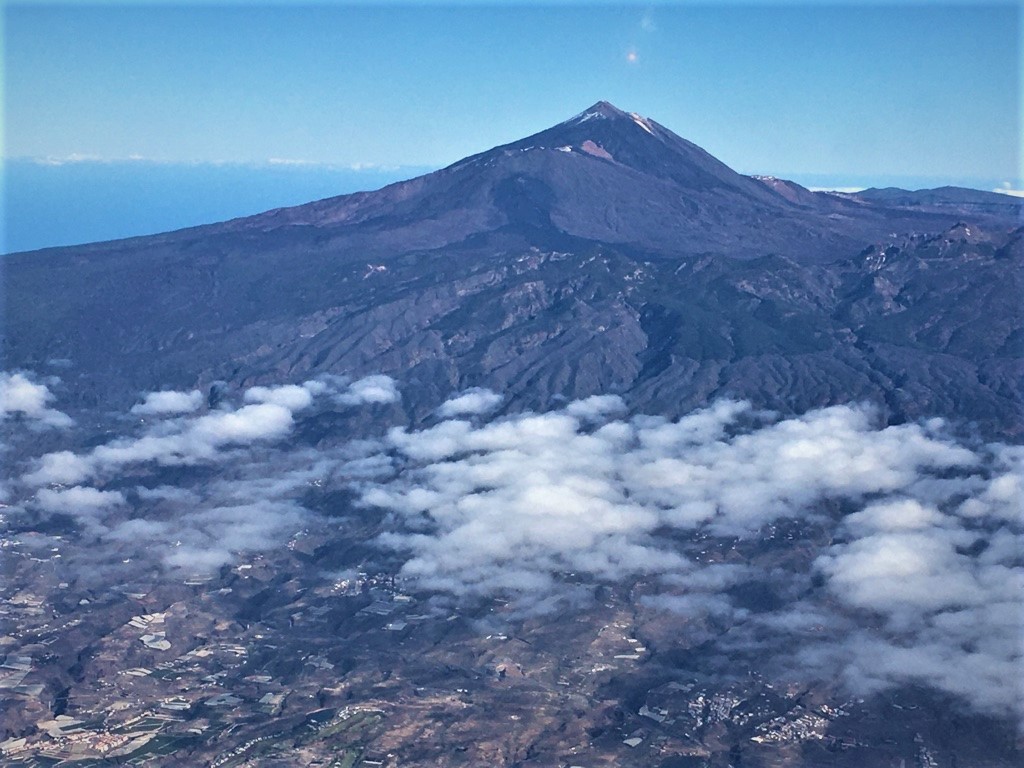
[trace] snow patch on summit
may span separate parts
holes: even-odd
[[[648,119],[634,112],[629,115],[632,120],[645,131],[653,136],[654,134],[653,130],[649,123]]]
[[[576,116],[571,122],[582,123],[592,119],[607,119],[607,115],[598,111],[588,111]]]

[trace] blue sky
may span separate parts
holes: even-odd
[[[550,126],[602,98],[651,117],[702,146],[741,172],[778,174],[814,184],[909,183],[905,185],[1019,186],[1020,12],[1015,2],[962,4],[696,3],[353,3],[110,3],[92,6],[9,1],[4,4],[3,157],[47,159],[49,163],[142,160],[170,164],[299,162],[327,168],[435,167]]]

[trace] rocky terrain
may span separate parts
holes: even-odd
[[[792,412],[827,403],[866,399],[882,404],[897,422],[926,413],[975,420],[992,434],[1018,435],[1021,427],[1017,405],[1021,379],[1021,239],[1019,202],[1006,196],[958,189],[915,193],[873,189],[859,195],[814,194],[790,182],[744,177],[654,122],[600,103],[566,123],[420,178],[385,188],[167,235],[5,256],[4,356],[6,368],[74,373],[70,395],[83,404],[129,405],[140,390],[231,382],[274,382],[322,372],[383,373],[416,381],[410,418],[419,419],[450,391],[469,386],[498,387],[517,407],[545,407],[553,397],[619,392],[634,406],[680,413],[723,393]]]
[[[1021,761],[1021,526],[1024,249],[1019,200],[961,188],[815,193],[783,179],[742,176],[656,122],[600,102],[564,123],[431,174],[384,188],[164,235],[3,256],[0,527],[4,576],[0,604],[0,754],[5,765],[404,766],[917,766],[1013,766]]]

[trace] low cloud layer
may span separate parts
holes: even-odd
[[[914,424],[874,430],[870,410],[842,406],[813,412],[800,418],[766,423],[744,403],[725,401],[674,422],[654,417],[596,421],[620,410],[622,404],[606,398],[590,398],[556,412],[524,415],[479,426],[455,419],[418,432],[391,430],[387,442],[408,465],[393,482],[365,490],[364,502],[394,511],[406,524],[426,530],[388,535],[387,543],[412,553],[405,570],[428,587],[489,594],[504,588],[528,591],[550,584],[557,573],[570,570],[613,581],[632,574],[672,573],[684,565],[678,553],[660,545],[656,532],[704,529],[719,536],[750,536],[779,517],[813,513],[820,501],[904,492],[923,476],[952,469],[967,470],[977,465],[980,457]]]
[[[39,425],[58,428],[70,427],[73,423],[72,419],[63,412],[49,407],[48,403],[55,398],[46,384],[33,382],[30,377],[23,373],[0,373],[0,420],[12,417],[21,417]]]
[[[70,488],[57,490],[41,489],[37,495],[37,501],[40,507],[48,511],[63,512],[73,512],[77,514],[91,514],[110,507],[124,504],[125,500],[123,494],[115,491],[101,491],[91,487],[74,486]]]
[[[364,503],[389,510],[397,522],[380,544],[408,554],[402,573],[421,587],[468,596],[504,596],[545,611],[576,598],[578,581],[615,584],[640,576],[662,585],[643,602],[651,608],[718,623],[748,647],[776,647],[806,670],[829,679],[840,675],[852,691],[869,692],[904,683],[926,684],[959,696],[988,713],[1023,713],[1020,688],[1024,546],[1020,506],[1022,481],[1021,449],[999,445],[967,447],[951,439],[942,421],[880,428],[868,407],[838,406],[783,420],[752,411],[745,403],[722,401],[674,422],[657,417],[614,418],[624,410],[617,398],[590,398],[549,413],[520,415],[482,425],[453,419],[421,431],[391,430],[386,441],[400,470],[388,481],[363,488]],[[783,572],[756,548],[780,524],[797,519],[832,531],[833,542],[799,571]],[[771,579],[782,596],[807,590],[815,573],[825,584],[814,599],[796,598],[769,613],[736,605],[729,591],[745,583]],[[756,567],[735,555],[738,546],[761,564]]]
[[[372,375],[353,382],[335,396],[336,401],[340,404],[349,406],[366,405],[378,405],[396,403],[402,398],[396,382],[388,376],[382,375]]]
[[[191,414],[199,407],[195,402],[198,392],[166,391],[148,394],[144,402],[131,408],[133,413],[167,417],[151,423],[141,436],[117,439],[84,453],[58,451],[41,456],[21,480],[30,485],[73,484],[113,477],[122,467],[150,463],[162,466],[184,466],[221,461],[229,449],[279,440],[293,429],[295,414],[310,407],[317,396],[323,396],[345,406],[396,402],[397,388],[390,377],[375,375],[351,382],[335,377],[325,380],[312,380],[301,385],[259,386],[248,388],[242,395],[243,404],[237,407],[227,406],[196,415]]]
[[[848,539],[830,547],[814,563],[826,577],[828,589],[847,606],[883,620],[876,632],[858,628],[844,640],[809,649],[804,655],[839,659],[848,682],[864,692],[882,689],[895,680],[934,686],[959,695],[992,714],[1015,712],[1024,720],[1024,534],[1020,488],[1024,467],[1019,450],[1001,446],[991,458],[992,477],[979,483],[977,477],[962,479],[961,487],[938,494],[917,488],[920,499],[906,498],[877,502],[844,519],[838,532]],[[974,496],[959,502],[960,494],[974,491]]]
[[[615,587],[643,581],[638,611],[678,614],[683,632],[706,633],[730,659],[749,654],[788,679],[839,679],[853,692],[867,693],[909,683],[932,686],[995,716],[1024,715],[1020,685],[1024,548],[1021,497],[1024,486],[1024,448],[964,443],[941,421],[882,427],[870,407],[836,406],[785,419],[727,399],[675,421],[656,416],[630,415],[618,396],[590,397],[549,412],[493,417],[503,399],[480,388],[456,393],[435,411],[440,421],[425,429],[383,428],[378,439],[352,441],[344,433],[317,437],[316,447],[296,441],[296,423],[325,411],[396,403],[400,389],[386,376],[355,380],[327,377],[295,385],[248,388],[211,410],[195,392],[150,392],[134,409],[135,432],[85,450],[57,450],[23,462],[2,483],[13,509],[73,518],[86,536],[122,558],[155,556],[172,571],[204,572],[277,546],[312,526],[344,539],[345,524],[327,520],[305,506],[311,494],[339,492],[387,516],[375,550],[399,568],[409,587],[468,601],[508,598],[516,615],[543,613],[587,604],[599,583]],[[46,387],[16,373],[6,377],[5,411],[40,423],[57,422]],[[765,602],[737,597],[754,585],[772,597]]]
[[[241,406],[237,409],[213,412],[194,418],[159,422],[140,437],[118,439],[80,455],[65,451],[46,454],[39,459],[35,468],[22,479],[29,484],[40,485],[56,483],[67,484],[112,477],[121,467],[152,462],[161,466],[189,465],[216,460],[225,448],[281,438],[291,430],[293,423],[293,410],[276,403],[263,402]]]
[[[501,404],[503,397],[499,394],[485,388],[471,388],[445,401],[437,410],[438,415],[444,418],[451,418],[456,416],[473,415],[479,415],[491,412]]]
[[[162,415],[188,413],[194,412],[200,408],[203,402],[202,393],[197,390],[188,392],[170,391],[160,391],[147,393],[142,403],[137,404],[131,408],[131,413],[139,415]]]
[[[149,394],[130,411],[145,418],[139,434],[117,438],[86,451],[55,450],[28,462],[16,485],[29,494],[20,503],[24,509],[72,517],[87,533],[111,544],[157,554],[166,566],[200,573],[234,561],[239,555],[277,547],[314,519],[297,501],[312,488],[336,476],[376,477],[378,459],[364,455],[367,449],[344,444],[326,456],[309,448],[298,449],[283,439],[292,435],[298,415],[315,407],[340,408],[396,402],[398,389],[390,378],[377,375],[353,381],[337,377],[275,387],[254,386],[242,392],[237,404],[224,403],[206,412],[198,392],[163,391]],[[170,468],[197,468],[217,466],[216,476],[198,481],[187,472],[173,485],[125,487],[129,477],[149,478]]]

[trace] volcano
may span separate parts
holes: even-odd
[[[542,246],[571,245],[574,240],[616,244],[657,254],[718,253],[734,258],[751,258],[775,252],[805,261],[828,261],[842,256],[853,246],[883,232],[934,228],[955,223],[958,213],[910,206],[905,196],[897,206],[868,206],[858,197],[816,194],[794,183],[741,175],[700,148],[650,119],[601,101],[566,121],[534,135],[464,159],[440,171],[370,193],[342,196],[234,221],[228,228],[231,232],[311,227],[319,237],[384,255],[419,248],[439,248],[486,237],[500,242]],[[963,204],[983,198],[999,213],[1012,215],[1015,206],[1003,196],[964,190]]]
[[[457,162],[442,170],[380,189],[150,237],[4,256],[7,293],[3,341],[5,367],[60,372],[80,404],[123,405],[156,388],[262,383],[324,373],[386,373],[411,384],[404,402],[411,420],[423,419],[452,389],[483,385],[506,393],[509,408],[543,408],[560,399],[615,391],[637,406],[677,414],[726,394],[787,412],[852,400],[874,402],[892,422],[934,413],[972,420],[1000,436],[1021,433],[1021,240],[1019,200],[974,190],[871,190],[855,195],[812,192],[790,181],[740,174],[655,121],[600,101],[557,126]]]

